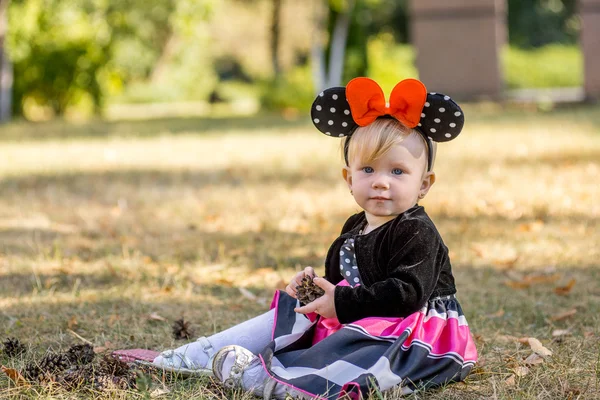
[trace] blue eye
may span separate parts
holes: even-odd
[[[374,171],[375,170],[371,167],[363,167],[362,170],[366,173],[373,173]]]
[[[395,168],[392,170],[392,174],[399,175],[403,174],[403,171],[399,168]]]

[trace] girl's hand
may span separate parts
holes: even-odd
[[[287,294],[294,298],[297,298],[296,293],[296,287],[301,285],[301,282],[304,277],[308,275],[309,276],[314,277],[316,276],[313,268],[309,266],[302,271],[296,274],[289,284],[286,286],[285,290]]]
[[[325,291],[325,294],[307,305],[293,309],[296,312],[302,314],[306,314],[314,312],[326,318],[336,318],[337,316],[335,308],[334,296],[335,290],[335,286],[325,279],[323,278],[314,278],[313,282]]]

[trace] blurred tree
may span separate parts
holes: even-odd
[[[540,47],[552,43],[577,44],[580,28],[579,20],[577,14],[577,0],[508,0],[508,13],[509,39],[510,43],[522,47]]]
[[[8,23],[7,12],[9,0],[0,0],[0,123],[8,121],[10,119],[12,106],[12,64],[5,49],[5,41],[8,28]]]
[[[280,32],[281,20],[282,0],[272,0],[272,8],[270,45],[271,49],[272,66],[274,75],[274,79],[277,80],[280,78],[281,70],[279,62],[279,52]]]
[[[70,105],[83,101],[91,104],[95,112],[100,112],[104,95],[122,90],[128,83],[146,79],[152,75],[157,80],[165,81],[164,85],[187,93],[199,87],[199,91],[208,95],[211,78],[209,54],[204,47],[210,39],[202,36],[202,22],[208,18],[213,0],[153,0],[150,6],[146,0],[13,0],[9,9],[10,29],[8,39],[9,48],[15,71],[13,110],[20,115],[28,104],[50,107],[55,115],[62,115]],[[162,73],[165,62],[174,64],[168,74]]]

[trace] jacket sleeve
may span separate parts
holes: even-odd
[[[441,244],[441,239],[435,228],[423,221],[416,219],[402,222],[396,229],[388,249],[382,248],[381,252],[386,251],[390,253],[387,265],[387,278],[369,286],[345,287],[335,287],[335,303],[338,320],[342,323],[349,323],[370,316],[393,317],[405,317],[419,310],[427,301],[435,289],[439,275],[444,255]],[[385,265],[385,260],[379,260]]]

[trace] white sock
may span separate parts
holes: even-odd
[[[234,326],[224,331],[215,334],[207,338],[213,349],[214,353],[223,347],[229,345],[239,345],[258,355],[271,340],[272,331],[275,317],[275,309],[272,310]],[[195,367],[206,367],[209,360],[209,356],[204,350],[200,342],[196,341],[179,347],[175,351],[176,353],[183,354],[195,363]],[[189,366],[182,365],[182,360],[178,357],[174,357],[167,361],[162,356],[158,356],[153,362],[156,366],[168,366],[176,368]]]

